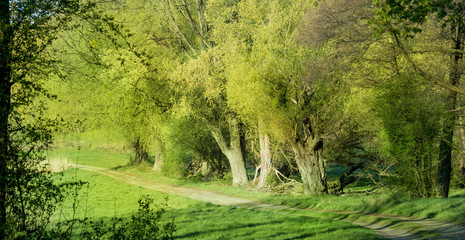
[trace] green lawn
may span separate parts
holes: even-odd
[[[233,187],[226,183],[221,181],[207,182],[169,178],[153,173],[149,164],[136,167],[120,167],[119,170],[128,172],[151,180],[217,191],[229,195],[261,201],[279,204],[284,204],[306,208],[311,208],[337,210],[347,210],[369,212],[375,212],[409,216],[413,216],[460,223],[465,223],[465,190],[452,190],[450,199],[439,199],[435,198],[427,199],[409,199],[405,198],[400,195],[390,194],[380,192],[369,195],[351,194],[343,196],[335,196],[331,195],[312,197],[296,194],[285,195],[266,192],[256,190],[252,187],[242,187],[244,188]],[[102,167],[113,168],[126,165],[129,161],[129,154],[114,153],[101,151],[87,151],[82,150],[78,152],[71,150],[62,150],[49,153],[55,155],[68,156],[71,162],[79,161],[79,163]]]
[[[85,149],[79,151],[72,149],[58,149],[56,150],[46,152],[48,158],[52,160],[56,159],[61,160],[67,160],[68,163],[89,165],[94,166],[106,168],[115,168],[129,164],[131,154],[127,153],[123,153],[106,151],[95,150]]]
[[[408,199],[397,194],[377,193],[368,195],[356,194],[350,194],[342,196],[327,195],[321,196],[307,196],[300,194],[277,194],[268,192],[258,191],[251,187],[245,187],[239,188],[228,185],[220,181],[212,182],[205,182],[190,180],[185,180],[173,179],[154,174],[151,170],[150,166],[140,166],[138,167],[128,167],[121,169],[127,172],[149,179],[181,185],[217,191],[229,195],[260,201],[278,204],[282,204],[304,208],[311,208],[335,210],[346,210],[375,213],[383,213],[424,218],[430,218],[443,221],[447,221],[459,223],[465,223],[465,190],[452,190],[449,199],[434,198],[426,199]]]
[[[358,226],[343,222],[328,220],[310,216],[297,216],[272,212],[265,212],[232,207],[218,206],[178,196],[169,196],[167,212],[165,216],[165,221],[174,218],[177,230],[175,234],[176,239],[301,239],[305,238],[318,239],[382,239],[371,231]],[[143,195],[148,195],[159,203],[163,203],[168,195],[131,185],[94,173],[82,170],[70,169],[65,171],[63,176],[56,175],[57,181],[67,181],[75,179],[86,181],[90,184],[85,185],[80,192],[77,207],[73,208],[74,199],[70,196],[58,210],[54,216],[54,222],[71,218],[74,212],[75,217],[88,217],[94,220],[107,220],[114,216],[126,216],[137,211],[137,200]]]

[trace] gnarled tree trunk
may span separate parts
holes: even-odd
[[[225,154],[228,159],[231,169],[233,181],[233,185],[246,185],[248,181],[246,170],[243,158],[242,152],[240,148],[232,148],[227,152]]]
[[[223,135],[220,128],[214,125],[206,120],[204,120],[212,135],[218,144],[222,152],[228,160],[231,170],[233,181],[233,185],[247,185],[248,181],[244,160],[241,147],[240,134],[240,130],[238,121],[236,117],[229,115],[227,121],[228,119],[229,131],[229,139],[230,141],[228,145]]]
[[[323,194],[328,192],[327,187],[326,173],[324,167],[324,162],[321,156],[322,146],[322,141],[315,141],[315,143],[310,145],[310,148],[305,144],[298,142],[293,142],[291,143],[293,150],[295,154],[295,159],[298,166],[302,181],[304,185],[304,190],[305,194],[314,195],[318,195]]]
[[[272,162],[270,146],[270,142],[268,134],[264,132],[263,125],[263,124],[260,120],[259,124],[259,128],[260,154],[260,174],[258,180],[257,187],[259,188],[263,188],[267,186],[267,179],[272,170]]]
[[[164,158],[162,148],[162,144],[158,142],[156,142],[154,148],[155,160],[154,165],[152,169],[153,171],[157,172],[161,172],[164,161]]]

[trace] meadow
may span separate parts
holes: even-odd
[[[174,236],[178,239],[301,239],[305,238],[318,239],[377,239],[381,238],[372,231],[350,223],[332,220],[342,218],[350,221],[381,222],[393,225],[397,228],[416,232],[424,236],[435,236],[414,224],[402,224],[394,220],[349,214],[342,216],[338,214],[318,211],[304,213],[259,211],[248,209],[214,205],[180,196],[166,194],[131,185],[94,173],[73,168],[56,175],[61,182],[76,179],[87,182],[80,191],[77,205],[72,208],[74,200],[72,196],[61,206],[53,218],[55,222],[76,217],[107,221],[112,217],[128,217],[137,210],[137,200],[142,196],[150,196],[161,206],[166,203],[168,207],[163,221],[174,219],[177,231]],[[381,190],[371,194],[347,194],[340,196],[327,195],[310,197],[299,194],[280,194],[257,190],[252,187],[233,187],[227,182],[220,180],[207,182],[196,179],[178,179],[162,176],[151,171],[151,165],[147,163],[136,166],[129,166],[130,154],[92,149],[79,150],[63,149],[49,152],[49,158],[66,159],[68,162],[114,169],[150,180],[213,191],[232,196],[263,202],[293,206],[304,209],[347,211],[388,214],[426,218],[458,223],[465,223],[463,216],[465,212],[465,191],[454,190],[448,199],[433,198],[429,199],[411,199],[398,194],[389,194]]]
[[[56,176],[58,181],[81,180],[87,182],[80,191],[77,200],[71,195],[58,209],[53,219],[55,223],[65,219],[78,218],[88,218],[94,221],[108,221],[113,217],[127,217],[137,211],[137,201],[142,196],[148,196],[153,199],[158,206],[165,208],[166,212],[163,218],[165,222],[173,219],[177,229],[174,235],[176,239],[302,239],[306,238],[319,239],[382,239],[371,231],[349,223],[308,216],[297,216],[286,214],[215,205],[175,195],[168,195],[117,181],[99,174],[71,168]],[[79,239],[80,227],[79,223],[75,227],[75,236]]]

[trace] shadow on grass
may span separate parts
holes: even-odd
[[[268,212],[237,208],[199,205],[200,209],[184,209],[170,210],[167,214],[176,218],[176,223],[178,231],[175,235],[177,239],[306,239],[310,238],[325,239],[382,239],[369,230],[352,224],[305,216],[298,216],[273,212]]]
[[[454,198],[452,199],[459,198],[465,198],[465,193],[463,194],[459,194],[450,196],[449,198]]]
[[[127,164],[125,165],[120,165],[110,168],[112,170],[117,170],[129,167],[131,165]]]
[[[166,214],[163,216],[161,224],[175,217],[176,231],[174,235],[175,239],[350,239],[383,239],[375,234],[371,231],[361,227],[347,223],[306,216],[297,216],[272,212],[261,211],[239,208],[235,208],[203,204],[199,204],[187,209],[167,209]],[[103,221],[109,223],[111,218],[106,217],[91,220],[97,222]],[[74,233],[74,237],[79,238],[80,228]]]

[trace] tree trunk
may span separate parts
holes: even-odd
[[[452,168],[451,164],[452,148],[452,144],[454,132],[455,118],[455,113],[450,112],[446,114],[443,120],[443,124],[442,137],[440,141],[439,152],[439,159],[437,179],[437,187],[439,197],[447,198],[449,193],[449,188]],[[451,92],[448,97],[447,102],[447,109],[455,109],[455,100],[456,94]]]
[[[317,146],[322,142],[318,141],[312,146],[311,150],[307,149],[305,145],[299,142],[293,142],[292,147],[295,154],[295,159],[298,166],[302,181],[304,185],[304,193],[311,195],[318,195],[323,194],[328,192],[327,188],[326,173],[324,167],[324,163],[321,157],[321,153],[322,149]]]
[[[145,147],[144,148],[144,144],[141,143],[140,138],[137,138],[134,143],[133,146],[135,151],[135,155],[134,159],[133,164],[137,165],[148,160],[148,154]]]
[[[459,117],[460,124],[461,126],[458,130],[459,141],[458,141],[460,145],[458,148],[459,148],[459,153],[457,157],[457,159],[459,163],[458,175],[459,181],[459,187],[464,188],[465,188],[465,138],[465,129],[463,126],[464,121],[462,117]]]
[[[442,137],[440,141],[439,152],[439,160],[437,180],[438,194],[440,197],[447,198],[449,193],[449,188],[452,168],[451,163],[453,138],[456,118],[455,107],[456,109],[456,103],[457,93],[451,90],[447,95],[445,100],[446,102],[445,106],[448,111],[445,114],[443,121]],[[461,72],[459,68],[459,62],[462,57],[461,48],[461,39],[462,31],[460,26],[451,28],[455,40],[452,48],[455,52],[451,57],[451,68],[449,76],[449,81],[452,86],[458,86],[461,75]]]
[[[6,217],[6,206],[7,196],[6,196],[8,176],[7,164],[9,157],[9,140],[8,121],[11,110],[10,100],[11,94],[11,82],[10,49],[10,45],[12,37],[11,29],[9,25],[10,19],[9,1],[0,1],[0,239],[3,239],[5,235],[5,228],[7,220]]]
[[[462,182],[465,181],[465,162],[463,158],[460,161],[459,172],[459,176]]]
[[[245,166],[244,158],[242,153],[241,142],[240,130],[239,123],[236,117],[230,116],[228,120],[229,128],[230,139],[229,150],[226,156],[230,164],[232,173],[233,181],[233,185],[245,185],[248,183],[248,179]]]
[[[241,147],[240,134],[239,124],[237,119],[233,116],[228,116],[228,120],[230,140],[229,147],[226,141],[222,134],[221,129],[210,122],[204,119],[205,123],[209,129],[212,135],[218,144],[222,152],[227,158],[231,169],[233,181],[233,185],[246,185],[248,181],[244,160]]]
[[[263,188],[267,186],[267,179],[272,170],[272,162],[270,146],[270,142],[268,134],[264,132],[263,128],[263,124],[260,120],[259,125],[259,130],[260,152],[260,171],[259,180],[257,186],[259,188]]]
[[[231,170],[233,181],[233,185],[235,186],[239,186],[246,185],[248,181],[246,170],[241,149],[239,148],[235,148],[230,150],[230,151],[226,153],[226,158],[227,156],[231,169]]]
[[[161,143],[157,142],[156,142],[154,147],[155,159],[154,165],[152,169],[153,171],[157,172],[161,172],[164,161],[163,150],[162,152],[162,147]]]

